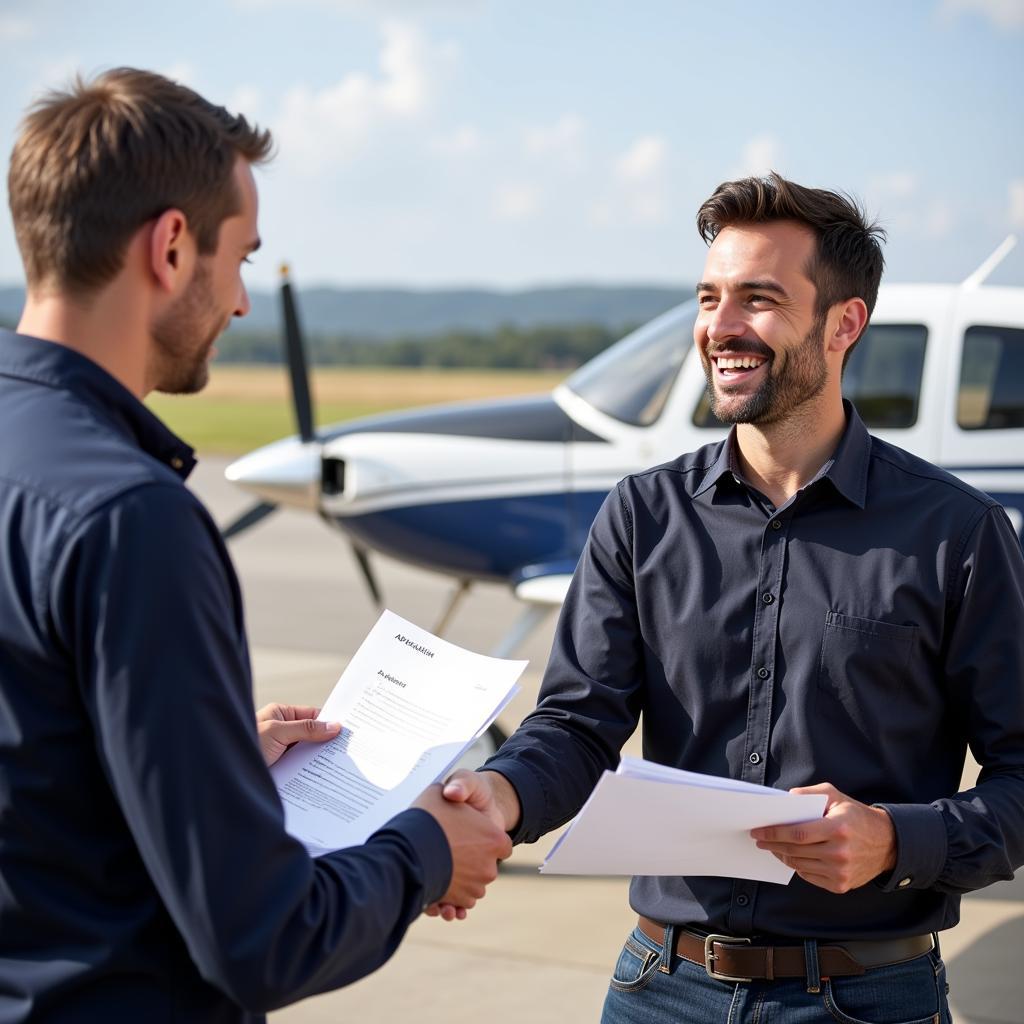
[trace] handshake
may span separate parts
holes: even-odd
[[[507,833],[518,824],[520,813],[518,797],[512,785],[500,774],[493,772],[470,772],[461,770],[455,772],[444,785],[434,784],[424,791],[413,805],[430,813],[444,831],[452,856],[452,874],[449,888],[439,902],[427,908],[428,915],[441,917],[447,921],[465,918],[467,913],[485,893],[486,886],[497,878],[497,863],[511,855],[512,845]],[[341,725],[318,720],[318,708],[274,703],[261,708],[256,714],[258,737],[265,763],[271,766],[295,742],[327,742],[338,735]]]
[[[494,772],[472,772],[459,770],[444,783],[431,786],[412,805],[427,811],[438,821],[448,840],[453,864],[450,886],[440,901],[427,908],[426,913],[448,921],[465,918],[467,913],[485,893],[486,886],[496,878],[499,861],[511,855],[512,845],[507,832],[517,825],[520,814],[518,798],[513,787],[502,775]]]

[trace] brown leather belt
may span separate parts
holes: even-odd
[[[754,944],[751,939],[712,934],[706,936],[681,927],[676,930],[676,955],[704,968],[712,978],[729,982],[805,977],[807,972],[803,944],[782,945]],[[819,971],[822,978],[859,975],[870,969],[908,961],[929,952],[934,946],[933,937],[929,934],[888,940],[834,942],[818,946]],[[638,928],[648,937],[660,944],[664,942],[665,926],[641,915]]]

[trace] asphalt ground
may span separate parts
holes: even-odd
[[[487,896],[464,922],[447,923],[425,917],[413,925],[396,957],[375,974],[338,992],[316,997],[271,1015],[272,1024],[314,1024],[361,1020],[379,1024],[488,1022],[494,1024],[597,1021],[612,965],[635,919],[627,904],[627,879],[544,877],[536,872],[555,835],[535,845],[518,847]],[[258,705],[272,701],[320,704],[377,617],[343,537],[309,513],[281,510],[230,544],[245,598]],[[940,936],[951,988],[950,996],[957,1024],[1023,1024],[1024,1012],[1024,874],[964,898],[961,924]],[[432,630],[453,588],[449,580],[384,559],[375,560],[388,608]],[[492,652],[521,610],[503,586],[476,587],[454,616],[446,635],[454,642],[484,653]],[[251,502],[222,477],[227,460],[210,458],[202,461],[189,481],[223,525]],[[533,706],[550,642],[553,616],[518,653],[531,660],[518,697],[499,720],[508,731]],[[632,738],[626,752],[640,754],[638,738]]]

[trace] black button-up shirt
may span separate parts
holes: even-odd
[[[897,937],[948,928],[959,920],[959,894],[1007,877],[1024,861],[1024,562],[1016,534],[998,504],[935,467],[869,435],[849,404],[847,426],[835,455],[812,480],[779,509],[740,479],[732,458],[734,437],[622,481],[601,507],[562,612],[538,706],[487,767],[505,774],[520,796],[524,816],[514,839],[530,842],[574,815],[642,718],[644,756],[659,763],[784,788],[828,782],[858,800],[885,806],[895,824],[899,860],[893,873],[843,896],[794,878],[787,886],[710,877],[637,877],[632,882],[631,903],[638,912],[661,922],[694,924],[717,932],[827,938]],[[983,768],[976,788],[958,794],[967,745]]]
[[[431,816],[407,810],[362,847],[313,860],[284,830],[282,808],[257,744],[240,592],[227,551],[209,515],[183,482],[194,461],[191,452],[118,382],[89,360],[59,345],[0,331],[0,1021],[244,1021],[257,1012],[354,980],[384,962],[424,903],[440,897],[449,882],[450,856],[443,832]]]

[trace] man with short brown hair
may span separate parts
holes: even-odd
[[[46,97],[30,112],[12,156],[8,191],[29,285],[18,333],[0,332],[0,889],[0,1024],[19,1021],[253,1021],[265,1011],[360,978],[387,960],[425,903],[443,897],[465,910],[481,897],[510,841],[482,813],[445,802],[435,786],[361,846],[313,859],[284,831],[282,806],[264,765],[300,736],[317,736],[310,709],[269,707],[255,723],[241,595],[229,556],[210,515],[184,485],[194,456],[140,401],[149,391],[191,392],[204,386],[213,342],[232,319],[250,308],[240,269],[259,245],[254,165],[268,158],[271,137],[177,83],[147,72],[121,68]]]
[[[828,797],[821,821],[755,831],[754,838],[797,872],[786,886],[720,877],[636,877],[630,899],[640,918],[613,971],[604,1021],[703,1024],[762,1020],[801,1024],[856,1020],[948,1022],[944,967],[933,934],[957,923],[960,894],[1010,876],[1024,860],[1024,561],[1015,532],[998,503],[922,460],[870,436],[841,391],[842,365],[868,324],[883,268],[877,229],[847,197],[772,177],[725,182],[701,208],[697,224],[709,246],[693,333],[713,411],[734,427],[726,440],[620,481],[599,512],[562,611],[538,707],[480,773],[455,773],[444,794],[486,809],[518,841],[531,841],[574,816],[642,718],[645,757],[674,767]],[[968,744],[983,770],[975,788],[958,794]]]

